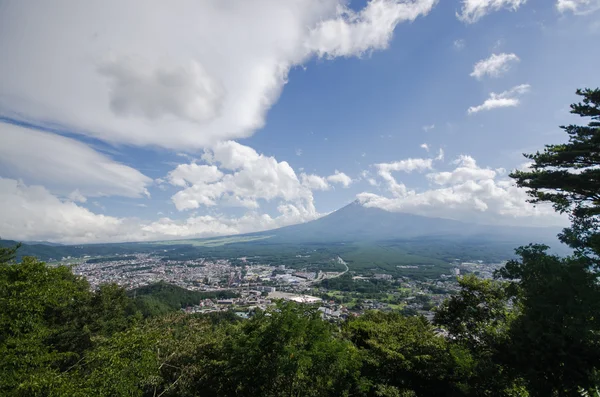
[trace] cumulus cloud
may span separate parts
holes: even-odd
[[[319,215],[315,208],[312,190],[324,190],[328,188],[327,182],[322,178],[315,175],[301,174],[301,182],[294,171],[286,161],[279,162],[275,158],[257,153],[253,148],[232,141],[218,143],[211,150],[206,150],[201,159],[209,164],[182,164],[169,173],[165,179],[173,185],[184,188],[172,196],[172,201],[179,211],[194,210],[203,207],[229,206],[242,207],[255,212],[260,209],[260,200],[271,201],[276,200],[285,219],[293,219],[298,222],[315,219]],[[177,222],[171,222],[167,224],[179,228],[185,225]]]
[[[429,145],[426,143],[424,143],[419,146],[428,152],[429,152]]]
[[[195,163],[191,163],[189,164],[181,164],[177,166],[177,168],[169,172],[166,179],[173,185],[183,187],[191,185],[210,183],[220,180],[224,175],[215,165],[199,165]]]
[[[513,53],[508,54],[506,53],[501,53],[499,54],[492,54],[489,58],[481,60],[475,64],[474,69],[470,76],[474,77],[480,81],[485,76],[498,77],[507,72],[513,64],[520,61],[519,57]]]
[[[450,171],[432,172],[425,177],[434,185],[429,189],[420,191],[404,187],[403,191],[395,191],[393,196],[389,197],[367,192],[360,193],[357,197],[362,204],[368,207],[375,207],[394,212],[402,212],[475,222],[495,224],[521,224],[525,218],[529,225],[547,226],[552,225],[564,225],[566,221],[564,217],[557,215],[550,206],[540,205],[535,206],[527,202],[528,197],[525,191],[519,188],[499,170],[479,167],[473,157],[462,155],[454,163],[457,167]]]
[[[527,0],[463,0],[461,12],[456,14],[458,19],[466,23],[474,23],[484,16],[492,12],[501,10],[502,9],[507,9],[512,11],[516,11],[521,6],[525,4]]]
[[[576,15],[585,15],[600,10],[600,0],[558,0],[556,4],[557,10],[562,13],[570,12]]]
[[[378,172],[378,174],[387,184],[388,190],[395,196],[402,196],[406,194],[407,190],[406,186],[402,183],[398,183],[392,174],[395,171],[402,171],[408,173],[415,171],[419,171],[420,172],[432,168],[432,159],[411,158],[390,163],[380,163],[374,165]]]
[[[472,114],[487,110],[491,110],[496,108],[511,107],[517,107],[520,103],[520,96],[530,91],[530,85],[526,84],[521,84],[523,85],[516,86],[507,91],[498,94],[491,92],[489,98],[485,100],[483,104],[477,106],[473,106],[468,109],[468,114]]]
[[[0,123],[0,168],[4,176],[13,176],[29,183],[42,183],[51,191],[65,196],[70,195],[75,201],[84,202],[86,197],[111,196],[140,197],[148,195],[147,188],[153,181],[135,169],[117,162],[76,140],[55,134],[4,123]]]
[[[349,185],[353,182],[352,178],[347,175],[344,173],[337,170],[335,170],[334,174],[331,175],[327,177],[327,181],[332,182],[330,183],[340,184],[345,188],[349,187]]]
[[[409,2],[393,0],[371,0],[364,9],[357,13],[346,7],[339,7],[337,12],[338,16],[324,21],[311,31],[306,45],[312,52],[316,52],[321,57],[326,56],[331,57],[360,55],[370,50],[383,49],[387,47],[392,35],[393,31],[398,23],[406,21],[414,21],[417,17],[428,14],[438,0],[418,0]]]
[[[413,20],[428,13],[438,0],[370,0],[362,10],[353,11],[341,0],[280,0],[185,2],[174,9],[170,3],[108,0],[71,4],[41,2],[32,8],[19,1],[6,4],[1,12],[0,59],[0,115],[41,124],[48,123],[110,142],[191,150],[211,146],[220,141],[247,137],[264,125],[266,113],[279,97],[291,68],[305,63],[312,57],[360,56],[367,52],[386,48],[398,23]]]
[[[462,155],[457,159],[453,163],[459,166],[451,172],[440,172],[428,174],[426,177],[436,184],[441,185],[454,185],[467,182],[468,181],[478,181],[488,179],[494,179],[497,173],[493,170],[485,168],[481,168],[477,166],[475,159],[470,156]]]

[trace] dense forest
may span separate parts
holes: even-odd
[[[534,163],[530,170],[511,173],[517,184],[528,190],[533,203],[551,203],[557,211],[568,214],[572,223],[558,237],[574,251],[568,258],[549,254],[545,246],[534,244],[516,249],[517,258],[498,271],[495,280],[482,280],[472,275],[459,279],[461,290],[437,308],[433,325],[422,317],[374,311],[335,325],[322,320],[315,306],[282,303],[247,320],[187,315],[175,309],[199,297],[162,286],[139,290],[134,297],[116,285],[104,285],[93,292],[85,279],[73,275],[67,266],[52,267],[29,256],[16,261],[17,247],[0,249],[0,396],[540,396],[578,396],[598,394],[600,361],[600,287],[598,280],[600,241],[600,92],[596,90],[578,90],[583,102],[572,105],[572,113],[593,119],[585,126],[564,126],[570,141],[527,156]],[[160,305],[158,310],[147,310],[149,304]]]

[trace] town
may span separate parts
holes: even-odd
[[[318,304],[324,318],[334,321],[362,314],[365,310],[401,311],[406,314],[421,314],[430,320],[433,316],[433,309],[458,290],[457,276],[468,274],[474,274],[481,278],[492,278],[494,270],[501,267],[504,263],[456,262],[450,274],[443,274],[437,279],[418,280],[384,273],[358,274],[350,270],[342,258],[338,257],[334,260],[344,266],[346,270],[339,272],[309,271],[288,268],[284,265],[261,264],[244,257],[236,258],[234,266],[232,260],[201,258],[179,261],[145,253],[139,254],[105,257],[65,258],[62,262],[71,263],[74,274],[85,277],[93,288],[106,283],[115,283],[130,290],[161,282],[171,284],[190,291],[209,292],[230,291],[236,296],[228,299],[202,299],[197,304],[181,309],[189,313],[207,313],[233,310],[241,318],[246,318],[256,309],[264,310],[279,300],[289,300],[301,303]]]

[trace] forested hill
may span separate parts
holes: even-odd
[[[198,291],[193,291],[174,285],[163,282],[159,282],[128,291],[128,296],[133,298],[136,305],[145,317],[150,317],[159,315],[178,310],[193,305],[198,305],[201,300],[208,299],[223,299],[237,297],[237,293],[230,291],[202,292]]]
[[[0,395],[5,396],[231,396],[268,397],[291,396],[345,396],[368,397],[382,396],[465,397],[490,396],[512,397],[573,396],[593,388],[600,355],[597,330],[600,291],[594,277],[571,261],[546,255],[538,246],[521,250],[522,260],[509,263],[500,275],[505,281],[480,280],[470,275],[460,280],[461,291],[439,307],[432,325],[423,317],[371,311],[335,325],[324,320],[315,306],[284,302],[266,311],[256,310],[249,320],[234,320],[235,316],[191,316],[176,310],[166,313],[148,313],[145,319],[139,307],[145,296],[173,309],[200,297],[164,284],[142,287],[133,299],[120,287],[107,284],[92,292],[87,282],[63,266],[51,267],[30,257],[19,263],[10,262],[11,253],[0,249]]]
[[[21,243],[21,247],[18,251],[17,256],[19,259],[25,256],[33,256],[46,261],[55,261],[67,257],[80,257],[86,255],[97,256],[104,255],[127,254],[137,252],[149,252],[155,249],[155,247],[147,247],[141,244],[130,243],[110,244],[63,245],[34,244],[26,243]],[[17,242],[12,240],[0,240],[0,248],[16,246]]]

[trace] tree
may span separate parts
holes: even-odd
[[[16,248],[3,251],[5,262],[0,263],[0,374],[0,395],[49,395],[69,384],[63,374],[75,369],[90,353],[93,349],[115,333],[127,330],[141,318],[134,305],[123,289],[115,285],[106,285],[92,293],[90,285],[84,278],[74,275],[68,266],[50,266],[32,257],[24,257],[21,262],[12,262]],[[73,395],[73,393],[64,393],[61,395]]]
[[[217,390],[205,395],[240,396],[338,396],[349,395],[355,386],[360,364],[357,351],[352,344],[337,337],[333,326],[321,319],[320,313],[315,307],[288,302],[280,304],[273,310],[258,313],[251,319],[229,328],[229,336],[225,340],[220,359],[208,370],[205,382],[211,382],[218,386]]]
[[[507,359],[516,369],[521,371],[529,384],[530,393],[535,396],[553,395],[578,395],[578,387],[590,388],[595,382],[600,358],[600,291],[598,281],[598,270],[600,255],[600,89],[583,89],[576,92],[584,98],[582,102],[571,105],[571,113],[592,118],[587,126],[568,125],[562,127],[570,137],[568,143],[546,146],[544,152],[524,155],[533,162],[530,171],[516,171],[511,174],[518,186],[527,188],[532,203],[551,203],[558,212],[568,214],[572,225],[564,230],[558,237],[575,250],[570,258],[561,258],[546,254],[547,247],[538,245],[523,246],[516,251],[522,260],[508,262],[496,275],[513,281],[510,291],[520,315],[513,323],[510,330],[510,346],[505,351],[515,353]]]
[[[0,248],[0,264],[3,263],[7,263],[13,261],[16,257],[16,253],[19,248],[20,248],[21,244],[22,243],[18,243],[16,246],[12,247],[4,247]]]
[[[485,348],[491,345],[500,335],[501,331],[505,330],[511,316],[507,306],[508,298],[502,283],[491,280],[482,280],[473,275],[468,275],[459,278],[460,292],[443,303],[436,311],[434,323],[445,327],[454,339],[463,343],[473,350]]]
[[[561,127],[569,136],[568,143],[551,145],[547,145],[542,153],[525,154],[526,158],[532,160],[531,170],[513,172],[510,176],[515,179],[517,185],[527,189],[533,203],[551,203],[558,212],[569,214],[572,223],[571,227],[564,230],[559,238],[582,255],[591,256],[598,260],[600,252],[600,89],[586,89],[575,92],[584,98],[582,102],[571,105],[571,113],[592,118],[587,126],[570,125]]]
[[[600,289],[596,275],[587,270],[588,261],[582,257],[562,258],[545,253],[548,247],[540,245],[532,245],[516,249],[521,260],[511,260],[496,274],[504,279],[515,280],[507,290],[512,298],[519,314],[511,324],[508,337],[501,359],[526,379],[531,396],[577,396],[579,387],[591,388],[596,382],[596,373],[600,360]]]
[[[58,373],[70,366],[80,358],[83,351],[91,346],[90,333],[85,327],[88,317],[87,305],[91,297],[87,281],[73,275],[68,267],[49,267],[32,257],[24,257],[21,263],[0,263],[0,374],[0,395],[36,395],[51,387]]]
[[[361,371],[363,379],[375,395],[392,396],[416,396],[461,395],[459,386],[456,381],[464,376],[464,371],[469,365],[466,360],[455,360],[442,336],[436,335],[431,325],[423,316],[405,317],[398,313],[368,312],[362,316],[349,320],[344,326],[344,334],[360,351],[363,363]]]
[[[472,395],[488,395],[511,396],[522,395],[517,392],[519,386],[522,382],[517,371],[509,373],[499,358],[506,347],[509,338],[508,330],[517,313],[508,307],[509,297],[506,291],[506,283],[490,280],[482,280],[473,275],[468,275],[459,278],[460,292],[443,303],[436,311],[434,323],[445,328],[449,334],[451,345],[467,349],[473,363],[465,389]]]

